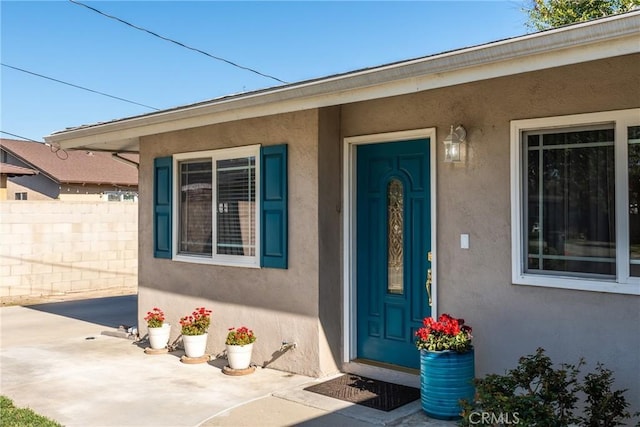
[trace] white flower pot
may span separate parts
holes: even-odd
[[[232,369],[246,369],[250,366],[252,354],[253,343],[242,346],[238,345],[226,345],[227,355],[229,366]]]
[[[168,323],[163,323],[162,327],[148,327],[148,334],[150,346],[153,349],[162,349],[166,348],[170,337],[171,325]]]
[[[194,358],[205,356],[208,335],[207,333],[200,335],[184,335],[182,336],[185,353],[187,357]]]

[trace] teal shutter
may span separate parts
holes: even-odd
[[[172,174],[173,158],[170,156],[154,159],[154,209],[153,213],[154,235],[154,257],[172,259]]]
[[[261,198],[261,266],[265,267],[286,269],[288,265],[288,222],[287,203],[288,199],[287,166],[287,144],[272,146],[261,147],[261,183],[262,187]]]

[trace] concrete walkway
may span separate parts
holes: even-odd
[[[68,427],[185,426],[340,426],[361,427],[373,425],[418,426],[442,427],[456,424],[430,420],[421,412],[418,400],[388,413],[307,392],[303,388],[321,380],[270,369],[258,368],[254,374],[238,377],[224,375],[221,369],[227,361],[217,360],[197,365],[182,364],[179,360],[180,354],[146,355],[141,347],[130,340],[102,334],[115,332],[119,324],[135,325],[135,295],[28,307],[13,306],[0,308],[1,335],[0,354],[0,393],[11,398],[18,407],[27,407]]]

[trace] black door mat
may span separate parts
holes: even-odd
[[[354,403],[376,409],[389,412],[397,408],[420,398],[420,390],[416,388],[386,382],[350,374],[346,374],[328,381],[305,388],[304,390],[313,392],[337,399]]]

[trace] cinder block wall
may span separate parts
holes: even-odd
[[[104,290],[137,290],[138,258],[138,203],[34,201],[3,201],[0,205],[0,296],[3,301],[17,297],[58,295],[81,292]]]

